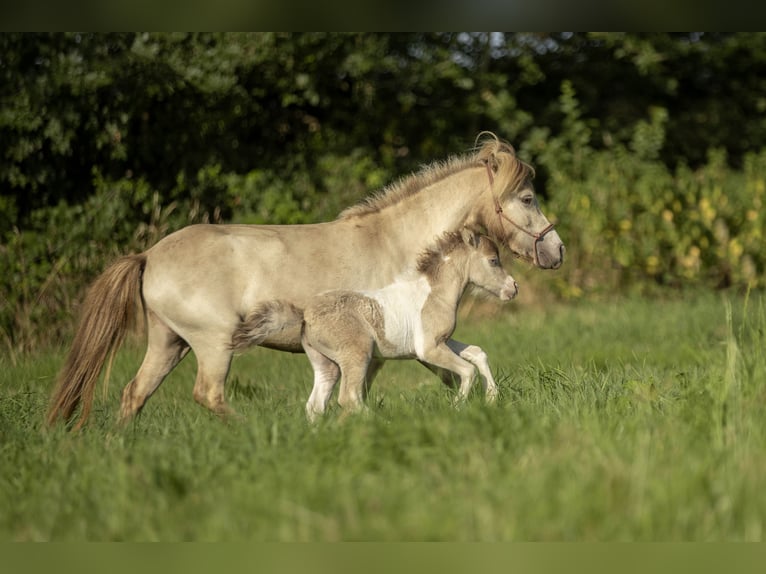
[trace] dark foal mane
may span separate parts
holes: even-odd
[[[507,180],[507,184],[495,192],[499,194],[504,190],[516,191],[534,177],[534,169],[528,164],[518,159],[514,148],[509,143],[501,141],[492,132],[481,132],[477,138],[477,142],[474,150],[464,155],[451,157],[444,161],[437,161],[423,166],[416,172],[400,179],[363,199],[358,203],[345,209],[339,214],[338,219],[344,219],[376,213],[417,193],[421,190],[464,169],[486,165],[493,171],[495,179]]]
[[[417,271],[425,275],[430,278],[437,276],[440,268],[444,262],[444,258],[457,248],[465,244],[462,236],[460,232],[447,232],[440,237],[434,245],[426,249],[419,257],[417,263]]]

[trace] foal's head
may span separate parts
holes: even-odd
[[[447,276],[441,272],[450,267],[456,269],[472,285],[488,292],[504,301],[514,298],[518,292],[518,286],[512,276],[506,273],[502,266],[496,244],[487,237],[465,228],[460,233],[449,233],[442,237],[435,247],[424,253],[419,262],[418,270],[427,276],[431,282]]]

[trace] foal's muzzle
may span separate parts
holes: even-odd
[[[506,283],[502,289],[499,296],[502,301],[508,301],[516,297],[518,293],[518,285],[516,281],[509,277],[506,281]]]

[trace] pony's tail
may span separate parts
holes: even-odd
[[[96,383],[106,360],[116,351],[123,341],[136,313],[146,259],[145,253],[121,257],[97,278],[87,293],[83,306],[81,319],[66,361],[59,374],[47,416],[47,425],[53,425],[60,419],[69,422],[78,406],[82,403],[80,417],[73,429],[79,429],[85,422],[91,410]]]
[[[242,350],[253,345],[258,345],[268,337],[276,334],[288,328],[300,327],[303,320],[303,311],[288,302],[276,300],[259,303],[239,324],[233,334],[230,348],[235,351]]]

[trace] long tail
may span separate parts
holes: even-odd
[[[233,350],[241,350],[253,345],[259,344],[268,337],[273,335],[287,328],[298,326],[303,322],[303,312],[293,305],[284,301],[275,300],[258,304],[237,327],[232,337],[231,346]]]
[[[96,383],[106,360],[121,344],[134,318],[140,293],[142,276],[146,260],[145,254],[122,256],[97,278],[89,290],[83,305],[82,316],[66,361],[59,374],[47,416],[47,424],[52,425],[61,419],[68,423],[73,417],[78,405],[82,404],[80,418],[74,428],[78,429],[84,424],[91,410]]]

